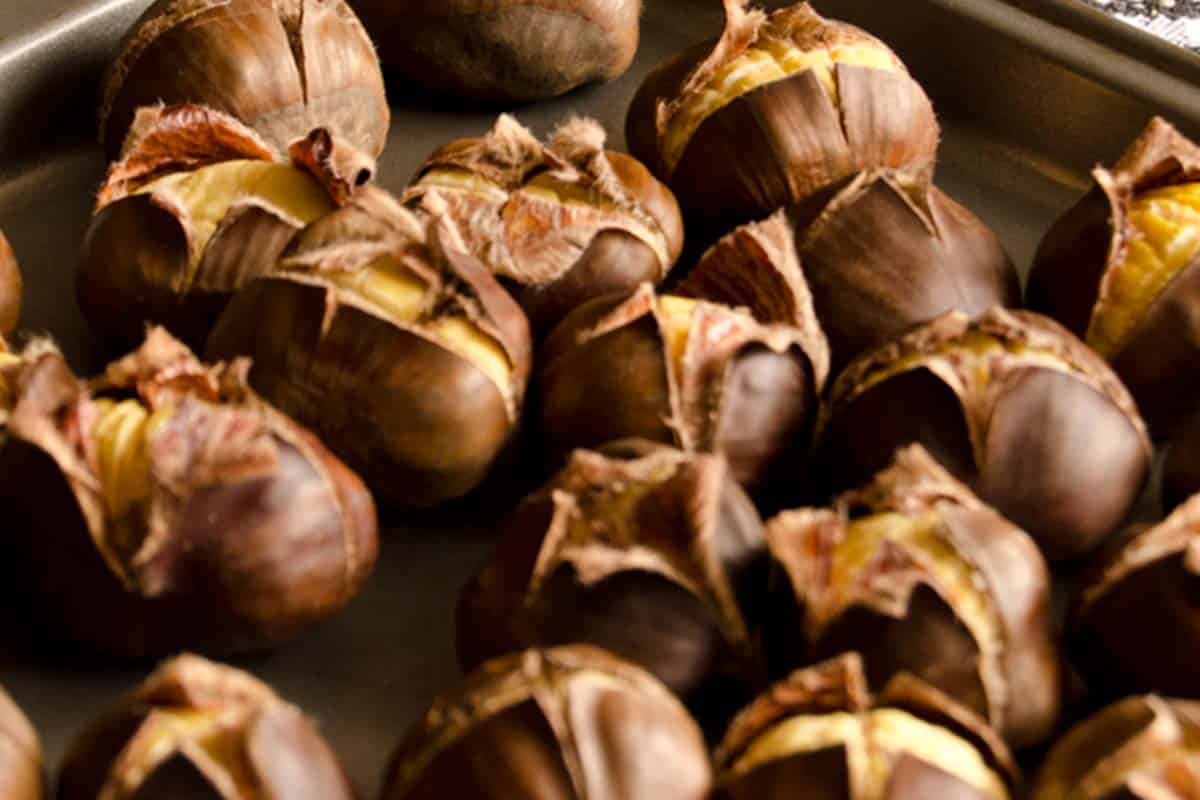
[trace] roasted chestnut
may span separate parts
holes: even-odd
[[[361,588],[375,562],[377,546],[374,505],[363,484],[304,429],[270,407],[246,387],[247,362],[206,366],[161,329],[152,329],[140,350],[113,364],[89,385],[76,378],[58,353],[47,347],[4,371],[14,400],[0,457],[0,497],[8,504],[10,539],[35,600],[63,636],[84,647],[127,658],[167,654],[184,647],[223,653],[265,648],[290,638],[340,610]]]
[[[44,793],[42,754],[40,742],[35,730],[25,715],[4,690],[0,687],[0,800],[42,800]]]
[[[185,654],[166,662],[110,712],[89,724],[73,743],[59,771],[57,800],[148,798],[244,800],[283,798],[290,800],[351,800],[355,795],[338,760],[313,723],[299,709],[283,700],[268,686],[244,671]]]
[[[544,650],[530,650],[490,661],[466,679],[463,685],[439,698],[396,750],[384,782],[381,800],[443,800],[447,798],[569,800],[706,800],[711,783],[711,765],[701,731],[681,704],[652,675],[599,649],[578,645]]]
[[[677,291],[683,294],[756,309],[765,306],[778,314],[764,321],[793,321],[799,318],[789,311],[797,285],[809,294],[830,343],[835,373],[861,353],[890,342],[918,324],[955,309],[974,315],[994,306],[1019,306],[1020,290],[1017,272],[994,234],[975,215],[936,188],[925,176],[894,170],[862,172],[830,200],[793,206],[786,221],[781,210],[774,217],[734,230],[705,253]],[[793,237],[785,228],[790,224],[799,232]]]
[[[345,0],[156,0],[127,33],[119,55],[103,80],[100,137],[109,161],[117,159],[139,109],[157,104],[201,104],[233,116],[257,132],[272,148],[281,151],[316,128],[324,128],[374,159],[385,147],[390,115],[379,61],[368,35]]]
[[[194,347],[200,345],[231,295],[248,280],[273,268],[288,242],[304,225],[333,210],[355,187],[369,180],[374,166],[319,129],[293,146],[289,164],[248,128],[231,117],[197,106],[144,109],[139,115],[124,159],[110,168],[84,241],[77,281],[78,304],[90,323],[112,346],[135,346],[149,321],[163,325]]]
[[[521,504],[504,527],[500,544],[490,563],[465,587],[458,610],[459,659],[468,670],[489,658],[525,647],[579,642],[600,646],[650,671],[706,718],[732,712],[759,688],[763,675],[749,612],[760,600],[766,565],[762,520],[720,456],[691,454],[640,440],[612,444],[598,452],[576,450],[563,470]]]
[[[384,62],[413,84],[430,92],[449,93],[492,103],[523,103],[552,98],[586,84],[613,80],[630,68],[639,43],[640,0],[563,0],[552,5],[531,0],[501,0],[487,3],[465,0],[351,0],[379,46]]]
[[[1007,800],[1018,777],[1011,755],[982,719],[907,673],[898,676],[873,698],[861,660],[854,652],[789,675],[741,712],[733,722],[717,752],[717,785],[713,800],[758,800],[762,798],[828,798],[832,800]]]
[[[561,125],[544,145],[513,118],[503,114],[486,136],[454,141],[440,149],[424,162],[404,199],[413,210],[442,209],[457,223],[470,251],[507,285],[525,310],[535,331],[545,332],[576,306],[599,295],[634,289],[643,282],[660,283],[678,258],[684,242],[680,211],[672,193],[632,157],[604,149],[605,131],[594,119],[574,118]]]
[[[1146,695],[1125,699],[1108,707],[1075,727],[1057,743],[1043,764],[1032,792],[1032,800],[1184,800],[1195,798],[1200,784],[1200,703]]]
[[[253,281],[233,299],[211,335],[208,354],[215,359],[244,355],[254,359],[249,381],[268,400],[313,429],[390,505],[430,506],[459,497],[479,484],[510,438],[519,420],[531,359],[529,326],[519,307],[479,261],[468,255],[455,226],[442,215],[420,220],[383,191],[369,187],[345,207],[305,228],[288,250],[277,273]]]
[[[822,18],[805,2],[770,12],[750,8],[747,0],[724,0],[727,22],[721,39],[696,45],[660,66],[646,79],[630,107],[625,129],[630,151],[675,191],[690,225],[720,233],[809,198],[869,168],[905,167],[931,173],[940,133],[930,101],[894,53],[877,39],[851,25]]]
[[[953,311],[854,361],[832,385],[822,420],[818,456],[833,489],[862,485],[891,461],[896,448],[917,441],[957,478],[968,484],[982,499],[1031,535],[1051,560],[1073,558],[1090,551],[1121,524],[1139,496],[1151,465],[1152,446],[1132,398],[1106,363],[1061,326],[1037,314],[993,308],[972,321],[965,313]]]
[[[539,352],[537,408],[544,445],[550,457],[564,457],[571,449],[594,447],[629,436],[675,445],[689,451],[722,452],[728,458],[734,477],[755,494],[768,494],[796,480],[809,445],[811,430],[828,367],[828,346],[814,315],[806,327],[758,324],[747,312],[714,303],[671,295],[657,295],[646,283],[632,294],[598,298],[573,311],[550,335]]]
[[[767,535],[770,551],[786,579],[784,593],[767,616],[768,648],[784,670],[851,650],[861,653],[870,685],[879,690],[897,673],[909,672],[950,696],[983,718],[1016,749],[1042,743],[1053,731],[1060,711],[1062,684],[1052,618],[1050,573],[1038,548],[1027,535],[990,508],[944,470],[917,444],[898,451],[894,463],[865,487],[840,495],[833,508],[786,511],[769,522]]]
[[[1165,438],[1195,408],[1194,387],[1200,379],[1200,148],[1162,119],[1155,118],[1111,170],[1099,166],[1093,173],[1095,187],[1053,226],[1041,243],[1029,279],[1026,298],[1030,307],[1057,319],[1110,361],[1131,391],[1156,438]]]
[[[1156,691],[1174,695],[1200,696],[1200,675],[1194,666],[1200,655],[1200,533],[1200,495],[1185,502],[1160,524],[1134,528],[1128,537],[1101,554],[1079,588],[1071,639],[1079,668],[1097,694],[1114,696],[1134,692]]]
[[[0,230],[0,335],[7,334],[15,330],[19,322],[22,300],[22,279],[17,260],[8,241]]]
[[[1170,441],[1164,464],[1163,477],[1163,494],[1164,504],[1167,509],[1172,509],[1196,494],[1200,493],[1200,407],[1196,413],[1192,414],[1176,431]]]

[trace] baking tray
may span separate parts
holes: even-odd
[[[1200,135],[1200,61],[1067,0],[825,0],[816,4],[825,14],[851,20],[890,41],[929,91],[946,129],[937,180],[996,229],[1021,269],[1027,268],[1042,232],[1082,191],[1092,164],[1114,159],[1154,112],[1166,115],[1187,132]],[[389,750],[435,695],[456,680],[452,623],[457,590],[487,554],[503,503],[474,500],[436,512],[387,518],[380,565],[368,589],[345,614],[275,653],[237,660],[317,718],[364,796],[374,796]],[[74,304],[73,273],[77,249],[104,166],[94,136],[95,87],[121,33],[150,0],[0,0],[5,9],[0,47],[0,220],[21,260],[27,285],[25,329],[54,334],[78,370],[95,369],[97,352]],[[41,733],[51,771],[79,727],[142,678],[150,664],[118,665],[84,659],[44,642],[21,597],[6,595],[0,613],[0,679],[29,713]],[[607,125],[613,146],[621,147],[625,108],[645,74],[665,57],[719,31],[722,20],[717,0],[647,0],[641,49],[631,72],[616,82],[517,112],[540,133],[571,112],[594,115]],[[389,189],[402,189],[424,155],[443,141],[485,131],[496,110],[449,107],[429,110],[397,91],[391,139],[380,166],[380,182]]]

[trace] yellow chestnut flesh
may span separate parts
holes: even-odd
[[[253,777],[239,738],[230,732],[237,722],[219,711],[187,709],[186,708],[152,711],[149,726],[130,742],[122,756],[129,768],[121,776],[122,787],[133,793],[163,764],[179,753],[185,744],[199,748],[205,759],[221,769],[221,780],[237,790],[237,796],[246,797],[255,796],[257,782]]]
[[[468,170],[451,168],[432,169],[418,180],[418,186],[470,193],[499,203],[505,203],[509,194],[498,184]]]
[[[96,400],[99,417],[92,430],[98,459],[99,477],[105,504],[106,515],[109,520],[119,520],[149,496],[151,486],[148,444],[157,429],[170,417],[171,409],[166,407],[152,414],[137,400],[115,401],[104,399]]]

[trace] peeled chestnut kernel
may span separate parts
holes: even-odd
[[[151,329],[141,349],[114,364],[89,384],[76,379],[59,353],[47,347],[6,374],[15,398],[0,459],[0,494],[10,509],[9,529],[30,589],[55,628],[77,645],[122,657],[156,656],[187,648],[224,653],[261,649],[285,641],[342,609],[360,591],[374,564],[377,550],[375,508],[365,486],[307,431],[266,404],[246,386],[246,361],[207,366],[161,329]]]
[[[78,302],[86,318],[111,344],[132,346],[141,339],[147,322],[161,324],[193,346],[201,345],[230,296],[250,279],[273,268],[288,243],[302,227],[335,209],[355,188],[371,179],[373,165],[319,128],[293,146],[287,162],[252,131],[230,117],[199,106],[153,107],[140,112],[124,159],[110,168],[84,241],[77,281]]]
[[[380,800],[443,800],[450,798],[501,800],[532,798],[546,800],[706,800],[711,783],[711,766],[701,731],[683,706],[652,675],[599,649],[578,645],[542,650],[531,650],[492,660],[470,675],[462,686],[439,697],[397,749],[385,778]]]
[[[11,333],[16,329],[19,322],[21,308],[23,283],[17,260],[8,241],[0,230],[0,335]]]
[[[510,288],[537,332],[546,332],[572,309],[597,296],[634,289],[643,282],[660,283],[679,257],[683,244],[683,224],[675,197],[641,163],[626,155],[604,150],[605,130],[596,120],[575,117],[560,126],[544,145],[509,115],[502,115],[486,136],[451,142],[426,160],[404,199],[415,211],[442,210],[459,225],[469,250]]]
[[[983,720],[911,675],[900,674],[873,698],[859,654],[849,653],[788,676],[742,711],[732,724],[716,753],[718,778],[713,800],[757,800],[764,797],[811,797],[858,800],[1007,800],[1018,777],[1011,755]]]
[[[1111,170],[1099,166],[1093,173],[1096,187],[1054,225],[1040,245],[1029,280],[1027,299],[1030,307],[1057,319],[1109,360],[1135,397],[1156,438],[1165,437],[1194,409],[1194,386],[1200,378],[1200,216],[1200,148],[1163,120],[1156,117]]]
[[[832,385],[822,419],[818,454],[833,489],[862,485],[889,463],[899,446],[920,443],[951,473],[1033,538],[1051,560],[1074,558],[1092,550],[1120,525],[1135,503],[1146,480],[1152,457],[1151,442],[1132,398],[1105,361],[1055,322],[1034,313],[993,308],[972,321],[963,312],[951,312],[854,361]]]
[[[552,4],[530,0],[502,0],[487,3],[465,0],[350,0],[379,46],[384,63],[414,85],[433,93],[448,93],[491,103],[525,103],[557,97],[585,84],[610,81],[625,73],[632,63],[639,43],[640,0],[566,0]]]
[[[4,690],[0,687],[0,800],[41,800],[44,796],[42,746],[35,730],[25,715]]]
[[[269,686],[240,670],[185,653],[163,664],[110,712],[89,724],[73,743],[59,772],[57,800],[133,800],[139,798],[238,800],[285,797],[289,800],[352,800],[354,793],[334,752],[302,711],[279,697]]]
[[[1108,707],[1076,726],[1056,744],[1042,764],[1030,800],[1192,800],[1200,786],[1200,703],[1146,695],[1127,698]]]
[[[574,448],[594,448],[619,438],[638,437],[701,452],[721,452],[728,458],[733,476],[755,495],[792,482],[807,448],[828,366],[828,347],[814,316],[807,327],[759,324],[747,312],[710,302],[671,295],[657,295],[647,283],[632,294],[598,298],[573,311],[552,333],[539,352],[538,407],[541,431],[548,454],[563,457]]]
[[[1132,692],[1157,691],[1175,695],[1200,696],[1200,676],[1194,666],[1200,654],[1200,496],[1195,496],[1176,509],[1167,519],[1156,525],[1135,527],[1127,537],[1102,554],[1080,585],[1072,627],[1071,643],[1084,676],[1098,693],[1114,696]]]
[[[907,167],[931,172],[940,132],[930,101],[894,53],[876,38],[848,24],[824,19],[804,2],[770,12],[749,8],[747,0],[724,0],[727,22],[722,38],[693,47],[660,66],[646,79],[630,107],[625,129],[630,150],[677,194],[688,222],[720,232],[761,217],[828,189],[866,169]]]
[[[650,671],[694,708],[715,713],[736,709],[762,681],[761,662],[745,610],[755,606],[765,578],[765,546],[761,519],[720,456],[691,454],[636,439],[611,445],[598,452],[575,450],[565,468],[519,506],[507,523],[493,560],[463,589],[458,612],[459,659],[468,670],[491,657],[522,648],[579,642],[599,646]]]
[[[368,187],[345,207],[306,228],[288,250],[277,273],[253,281],[233,299],[208,340],[210,358],[251,357],[250,383],[268,400],[314,430],[391,505],[429,507],[462,496],[479,484],[507,443],[519,420],[532,355],[528,324],[519,307],[479,261],[467,254],[456,227],[442,215],[421,220],[383,191]]]
[[[765,626],[769,649],[786,669],[851,650],[861,653],[870,685],[879,690],[897,673],[910,672],[980,715],[1016,749],[1037,745],[1052,733],[1060,711],[1062,681],[1053,627],[1049,570],[1035,543],[946,472],[919,444],[897,451],[894,463],[865,487],[840,495],[832,508],[788,511],[769,521],[767,535],[770,552],[786,577],[786,599],[781,598]]]
[[[1165,460],[1163,474],[1163,494],[1164,504],[1167,509],[1172,509],[1196,494],[1200,494],[1200,410],[1190,416],[1176,431],[1170,441]]]
[[[156,0],[128,32],[117,59],[103,80],[100,137],[109,161],[117,160],[140,108],[153,105],[200,104],[234,117],[258,133],[270,147],[281,151],[316,128],[324,128],[374,159],[385,147],[390,115],[379,61],[367,33],[345,0]]]

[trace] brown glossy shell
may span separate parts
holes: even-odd
[[[392,759],[380,796],[385,800],[430,800],[448,798],[568,800],[705,800],[711,784],[711,767],[701,732],[682,705],[650,674],[599,649],[580,645],[529,651],[492,660],[468,677],[463,685],[441,696],[402,742]]]
[[[7,800],[40,800],[44,797],[43,760],[40,741],[35,730],[25,715],[4,690],[0,687],[0,798]]]
[[[640,0],[554,0],[550,2],[526,0],[420,0],[405,2],[394,0],[351,0],[379,47],[383,62],[416,86],[431,92],[446,92],[486,102],[507,104],[531,102],[558,96],[585,84],[612,80],[624,73],[633,61],[639,41]]]
[[[693,455],[643,441],[628,441],[597,452],[576,450],[565,468],[538,492],[525,499],[504,527],[498,549],[489,564],[468,584],[460,599],[458,618],[459,661],[469,670],[491,657],[528,647],[578,642],[596,645],[645,668],[696,707],[744,702],[746,688],[756,688],[762,673],[751,625],[742,608],[754,609],[761,600],[765,549],[761,519],[718,455]]]
[[[249,381],[264,397],[317,432],[389,505],[430,506],[461,496],[479,484],[511,436],[520,416],[531,358],[528,325],[520,309],[480,263],[462,252],[455,233],[439,219],[420,223],[389,196],[374,189],[306,229],[287,254],[284,272],[254,281],[234,298],[214,329],[208,345],[209,357],[249,356],[253,361]],[[427,286],[429,312],[413,323],[400,324],[379,307],[339,291],[323,274],[361,269],[386,254],[397,254]],[[501,345],[512,367],[509,384],[501,388],[472,362],[440,345],[433,331],[439,319],[461,315]]]
[[[186,654],[166,662],[113,710],[89,724],[74,741],[59,771],[58,800],[131,800],[144,797],[185,798],[209,797],[221,800],[256,800],[260,798],[288,798],[292,800],[352,800],[354,793],[336,756],[309,718],[246,672]],[[175,728],[167,715],[173,713],[220,714],[222,721],[216,744]],[[153,748],[154,756],[147,756],[146,743],[158,736],[170,743],[166,753]],[[221,755],[235,765],[233,770],[223,763]]]
[[[804,622],[800,627],[783,617],[767,624],[767,636],[801,641],[771,647],[773,652],[801,651],[811,658],[823,658],[849,650],[861,652],[870,684],[879,690],[896,674],[909,672],[957,700],[990,723],[1015,749],[1041,744],[1053,731],[1059,716],[1062,682],[1053,627],[1050,573],[1033,540],[978,499],[931,458],[918,444],[897,452],[894,463],[867,486],[840,496],[831,510],[809,509],[785,512],[768,523],[768,544],[775,559],[782,565]],[[829,578],[833,550],[845,537],[852,518],[889,512],[910,516],[937,514],[945,546],[971,567],[1002,635],[999,653],[986,654],[928,560],[930,554],[895,541],[884,547],[854,576],[852,585],[834,585]]]
[[[22,567],[38,604],[61,634],[80,646],[122,657],[156,656],[190,648],[223,653],[262,649],[291,638],[341,609],[358,593],[373,568],[377,550],[375,507],[364,485],[311,434],[261,401],[245,386],[245,363],[206,367],[159,328],[151,331],[142,349],[114,365],[90,387],[77,379],[55,351],[26,359],[15,378],[15,404],[0,457],[0,473],[8,476],[0,490],[14,509],[13,529]],[[121,521],[106,516],[89,427],[97,415],[92,399],[98,394],[139,398],[151,409],[170,406],[175,410],[150,441],[151,491],[147,505]]]
[[[17,260],[10,245],[1,230],[0,233],[0,335],[12,333],[18,326],[21,312],[23,283]]]
[[[746,313],[713,303],[702,302],[691,318],[687,348],[678,364],[668,355],[662,326],[666,324],[651,286],[645,285],[632,295],[601,298],[579,307],[556,328],[540,350],[537,407],[542,435],[551,457],[561,457],[574,448],[597,447],[609,441],[636,436],[701,452],[722,452],[729,461],[735,477],[754,494],[791,484],[807,446],[827,363],[826,344],[819,328],[759,324]]]
[[[1163,490],[1164,504],[1167,509],[1172,509],[1186,501],[1194,495],[1200,493],[1200,412],[1193,415],[1177,429],[1170,441],[1164,465],[1163,478]]]
[[[316,127],[323,127],[372,157],[378,157],[385,145],[390,116],[380,65],[368,35],[344,0],[156,0],[127,34],[120,54],[105,76],[102,90],[101,137],[109,160],[117,159],[138,110],[146,105],[196,103],[241,119],[281,153]]]
[[[993,308],[973,320],[961,312],[951,312],[854,361],[831,387],[822,422],[819,449],[834,489],[862,485],[889,463],[897,447],[919,442],[957,478],[970,486],[981,498],[1033,536],[1050,560],[1076,557],[1094,548],[1120,525],[1135,502],[1148,475],[1152,452],[1146,429],[1128,392],[1103,360],[1058,324],[1037,314]],[[972,372],[959,343],[973,334],[991,335],[1012,349],[991,363],[986,381]],[[1029,353],[1040,354],[1041,360],[1030,360]]]
[[[1028,307],[1054,317],[1080,337],[1085,337],[1097,302],[1109,292],[1109,271],[1124,260],[1130,229],[1126,216],[1131,202],[1140,193],[1155,188],[1200,180],[1200,149],[1163,119],[1155,117],[1113,168],[1097,167],[1093,172],[1095,187],[1057,221],[1041,242],[1027,286]],[[1114,369],[1129,388],[1156,437],[1166,437],[1196,406],[1193,389],[1200,375],[1200,277],[1200,259],[1196,259],[1169,281],[1111,361]]]

